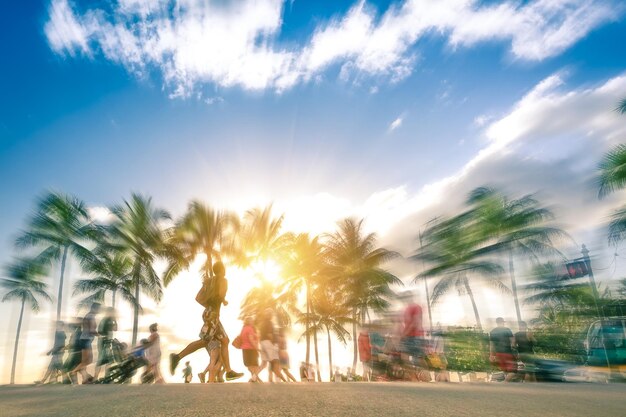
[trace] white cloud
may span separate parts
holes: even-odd
[[[44,32],[48,40],[50,46],[56,53],[67,53],[73,57],[77,50],[85,54],[90,52],[88,41],[89,34],[84,26],[77,19],[67,0],[58,0],[51,3],[49,10],[49,20],[44,27]]]
[[[600,201],[591,180],[596,173],[597,163],[604,152],[617,143],[626,139],[626,118],[613,110],[626,89],[626,73],[598,85],[566,90],[564,75],[556,74],[543,80],[515,103],[507,113],[492,121],[482,132],[487,142],[485,146],[453,173],[436,181],[423,185],[415,192],[408,184],[377,191],[362,202],[350,202],[326,194],[315,198],[317,205],[304,198],[299,209],[312,208],[318,214],[320,205],[326,207],[323,217],[326,221],[315,230],[328,230],[334,221],[346,216],[365,217],[368,229],[378,232],[386,243],[399,248],[414,247],[417,230],[433,217],[455,213],[460,207],[471,189],[490,184],[516,196],[540,191],[540,199],[545,205],[554,206],[560,222],[576,237],[587,236],[588,231],[601,228],[612,209],[623,202],[623,195]]]
[[[403,116],[398,116],[389,126],[389,130],[390,132],[395,130],[401,126],[403,122]]]
[[[118,0],[105,10],[82,1],[78,7],[66,0],[52,0],[44,30],[51,48],[57,53],[94,55],[100,52],[105,58],[122,65],[137,76],[144,76],[149,70],[158,69],[172,97],[188,97],[198,88],[206,84],[255,90],[271,89],[282,91],[302,82],[315,81],[330,67],[338,65],[342,79],[371,76],[396,82],[411,74],[419,53],[415,45],[425,34],[435,32],[446,38],[452,47],[467,47],[486,41],[510,42],[512,55],[518,59],[539,60],[559,54],[597,27],[620,16],[625,6],[616,0],[531,0],[527,2],[509,1],[496,5],[484,5],[476,0],[407,0],[394,4],[381,15],[365,1],[359,1],[346,13],[319,24],[308,40],[301,44],[287,40],[283,46],[277,39],[283,25],[284,2],[280,0],[244,0],[233,2],[210,0]]]

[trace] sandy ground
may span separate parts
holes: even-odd
[[[152,417],[171,416],[369,416],[549,416],[626,416],[626,384],[569,384],[437,383],[373,383],[261,384],[232,383],[211,385],[191,384],[150,385],[38,386],[0,386],[0,417],[25,416],[61,416],[65,417],[84,416],[148,416]]]

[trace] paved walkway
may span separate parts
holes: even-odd
[[[29,386],[0,387],[0,416],[6,417],[23,416],[54,417],[104,416],[109,417],[221,416],[260,417],[283,416],[350,416],[354,417],[375,416],[479,416],[483,417],[498,416],[626,416],[626,384],[545,384],[459,383],[441,384],[433,383],[343,383],[254,385],[242,383],[211,385],[189,384],[174,384],[159,386],[132,385],[52,386],[33,387]]]

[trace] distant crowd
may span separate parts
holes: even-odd
[[[142,383],[165,383],[160,369],[161,355],[160,337],[157,323],[150,325],[148,337],[135,346],[130,347],[114,338],[117,324],[114,308],[107,308],[97,326],[96,317],[102,308],[98,303],[94,303],[85,317],[74,323],[57,322],[53,348],[48,353],[52,359],[43,377],[37,383],[58,382],[59,378],[66,383],[82,384],[103,383],[128,383],[141,370],[140,379]],[[331,379],[337,382],[348,381],[387,381],[391,380],[430,381],[434,377],[435,381],[450,382],[443,330],[439,326],[427,336],[422,324],[422,310],[411,295],[404,297],[405,308],[387,323],[379,322],[363,326],[358,336],[358,351],[363,371],[359,376],[352,367],[344,374],[336,367]],[[234,371],[230,365],[229,347],[230,341],[220,319],[221,305],[228,305],[226,298],[228,287],[223,263],[216,262],[209,273],[204,277],[202,287],[194,299],[203,306],[202,325],[198,337],[179,352],[170,354],[169,370],[172,375],[183,358],[200,349],[205,349],[209,356],[208,366],[196,375],[202,383],[222,382],[242,378],[244,373]],[[249,383],[262,383],[260,373],[267,368],[267,381],[297,382],[292,374],[285,329],[274,325],[274,311],[267,307],[255,316],[246,317],[240,333],[232,342],[232,346],[241,350],[244,364],[250,375]],[[532,371],[534,338],[523,322],[515,336],[502,319],[498,318],[496,328],[490,332],[490,361],[500,368],[506,381],[520,376],[529,381],[535,380]],[[300,381],[316,381],[316,370],[312,364],[301,362],[299,370]],[[187,361],[181,375],[185,383],[191,382],[194,374]],[[93,374],[88,373],[88,367],[94,362],[92,344],[97,337],[97,355]],[[70,333],[70,340],[66,343],[66,331]]]

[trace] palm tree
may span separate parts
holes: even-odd
[[[533,281],[521,288],[528,294],[523,302],[538,306],[539,313],[538,322],[544,324],[562,325],[567,324],[571,325],[585,318],[597,316],[597,301],[607,301],[603,299],[596,300],[589,285],[582,283],[577,279],[572,279],[561,264],[547,263],[535,265],[532,272]]]
[[[159,255],[165,255],[165,233],[163,227],[163,222],[171,218],[167,211],[153,207],[151,198],[132,193],[130,201],[125,200],[123,205],[114,207],[111,211],[115,217],[114,222],[108,227],[111,239],[111,245],[130,259],[132,263],[132,269],[131,273],[135,304],[134,310],[132,345],[136,344],[137,338],[138,322],[140,306],[140,292],[143,292],[158,302],[162,296],[162,287],[160,278],[154,269],[154,263]]]
[[[279,327],[287,327],[291,325],[291,321],[290,312],[295,312],[296,294],[293,292],[281,290],[281,288],[272,282],[262,278],[261,285],[252,288],[248,293],[242,302],[240,314],[239,318],[243,320],[247,316],[261,317],[262,313],[268,308],[272,308],[277,318]]]
[[[271,259],[279,261],[289,254],[290,244],[294,238],[293,234],[289,233],[281,234],[282,223],[284,219],[284,214],[276,218],[272,218],[272,205],[262,208],[255,208],[247,211],[244,216],[243,223],[239,235],[238,253],[237,262],[243,266],[248,266],[252,262],[256,260],[261,261],[266,261]]]
[[[167,255],[169,259],[169,263],[163,279],[166,286],[183,270],[188,269],[198,254],[204,254],[206,259],[202,267],[203,276],[213,277],[212,267],[214,258],[221,259],[224,254],[234,251],[233,240],[239,228],[239,220],[233,213],[216,210],[198,201],[192,201],[189,205],[187,212],[177,223],[169,239]]]
[[[598,167],[599,173],[596,181],[598,188],[598,197],[601,199],[616,191],[626,187],[626,144],[619,144],[608,151],[603,157]],[[611,223],[609,225],[609,234],[608,238],[610,243],[616,244],[623,240],[626,235],[626,207],[622,207],[613,214]],[[615,110],[622,114],[626,113],[626,98],[621,100],[618,106]]]
[[[482,255],[481,250],[484,239],[482,232],[475,227],[473,211],[468,211],[448,219],[436,219],[430,222],[422,237],[425,244],[411,259],[418,260],[423,260],[428,266],[426,270],[416,277],[413,282],[428,277],[442,276],[433,289],[431,300],[433,304],[452,289],[457,289],[460,293],[465,292],[470,299],[474,313],[478,330],[483,331],[479,313],[469,281],[471,277],[481,278],[491,285],[504,292],[509,292],[508,288],[500,281],[499,277],[502,270],[501,266]]]
[[[88,297],[81,301],[80,306],[86,306],[90,305],[94,302],[104,302],[104,296],[107,291],[111,291],[111,307],[116,308],[116,296],[118,291],[125,300],[135,307],[136,301],[132,292],[133,274],[133,263],[131,258],[124,252],[112,247],[107,247],[105,243],[94,249],[92,257],[84,259],[81,263],[82,269],[93,276],[91,278],[78,280],[74,285],[74,294],[83,294],[90,293]]]
[[[20,334],[25,307],[28,302],[31,311],[38,312],[40,308],[38,298],[39,297],[47,301],[52,301],[47,292],[47,285],[39,280],[47,274],[47,269],[40,259],[24,258],[17,260],[6,268],[6,278],[0,279],[0,284],[7,292],[2,299],[2,302],[13,300],[17,300],[21,301],[21,305],[16,334],[10,380],[11,385],[15,383],[15,377],[16,363]]]
[[[309,328],[311,315],[313,311],[311,297],[312,292],[327,271],[327,267],[324,249],[317,236],[312,238],[305,232],[294,237],[290,244],[288,253],[283,262],[284,282],[283,286],[292,294],[297,294],[304,289],[305,294],[306,314],[302,316],[305,327],[306,345],[306,363],[310,362],[310,335]]]
[[[326,235],[325,250],[327,258],[333,270],[332,276],[336,281],[338,287],[346,292],[346,304],[351,308],[353,323],[352,329],[353,347],[353,369],[356,368],[358,354],[357,343],[357,323],[362,325],[369,314],[369,310],[384,311],[389,305],[388,299],[392,296],[391,285],[403,285],[396,276],[381,268],[383,264],[399,256],[398,252],[376,247],[377,236],[373,233],[365,234],[363,228],[363,219],[359,221],[349,218],[338,222],[338,229],[335,233]]]
[[[493,188],[481,187],[471,191],[467,202],[474,208],[473,213],[477,226],[485,241],[482,253],[502,253],[508,256],[508,266],[512,292],[518,323],[522,322],[515,275],[514,270],[514,257],[519,254],[525,256],[536,263],[541,255],[555,255],[564,258],[553,246],[553,241],[568,236],[558,228],[549,226],[548,222],[555,217],[549,209],[539,206],[539,202],[531,196],[527,195],[519,199],[511,200]]]
[[[329,370],[330,380],[332,380],[333,372],[332,354],[331,333],[345,346],[351,338],[349,333],[344,326],[353,323],[350,310],[341,299],[342,294],[327,286],[320,286],[315,294],[313,303],[317,318],[317,328],[325,329],[327,334],[328,349],[329,355]]]
[[[314,312],[307,314],[302,314],[300,319],[296,322],[301,325],[303,322],[308,323],[308,328],[302,336],[313,339],[315,362],[316,360],[316,367],[317,381],[321,381],[321,376],[319,362],[318,340],[317,335],[324,330],[323,329],[318,315]],[[309,362],[307,362],[308,367]]]
[[[16,246],[23,249],[32,247],[41,248],[40,258],[44,260],[61,262],[60,273],[60,279],[57,298],[57,311],[56,320],[60,320],[62,307],[64,276],[68,253],[81,258],[90,256],[89,250],[82,244],[89,241],[95,241],[100,235],[100,229],[91,222],[84,202],[74,197],[54,192],[49,192],[38,200],[36,211],[28,222],[28,228],[16,239]]]
[[[622,114],[626,114],[626,97],[619,102],[617,109],[616,107],[616,111]]]

